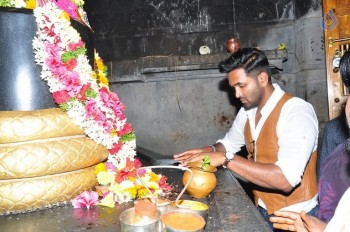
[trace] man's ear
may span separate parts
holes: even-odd
[[[268,75],[266,72],[262,72],[258,75],[258,79],[259,83],[263,86],[266,86],[267,85],[269,80]]]

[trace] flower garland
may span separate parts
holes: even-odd
[[[129,150],[134,150],[136,144],[127,142],[136,140],[131,125],[126,122],[126,118],[123,112],[125,108],[115,93],[109,91],[107,81],[101,81],[98,85],[95,79],[97,75],[101,76],[101,70],[94,74],[86,56],[86,50],[84,42],[81,39],[80,35],[70,24],[70,17],[53,2],[49,2],[42,7],[38,7],[34,11],[38,28],[37,35],[33,42],[36,63],[42,66],[41,78],[47,82],[49,86],[55,101],[68,115],[73,121],[83,129],[88,136],[98,143],[104,145],[109,151],[111,155],[117,156],[124,160],[134,157],[136,153],[130,154]],[[123,141],[130,146],[127,148],[123,145]],[[98,54],[96,54],[98,64],[100,60]],[[126,154],[123,150],[129,151]]]
[[[21,8],[34,9],[36,6],[36,0],[1,0],[0,3],[0,7],[8,7]]]
[[[100,185],[97,189],[102,199],[98,204],[113,207],[115,203],[123,203],[139,197],[146,197],[150,195],[136,177],[136,170],[142,165],[136,157],[136,139],[132,126],[128,123],[124,113],[125,107],[116,94],[110,91],[108,87],[107,68],[95,50],[95,66],[93,71],[87,59],[85,45],[77,31],[72,27],[70,22],[71,18],[88,24],[81,6],[85,3],[81,0],[42,0],[41,4],[33,10],[37,25],[37,35],[33,41],[33,45],[36,63],[42,66],[41,78],[46,81],[55,101],[67,114],[75,124],[79,125],[90,138],[106,147],[109,152],[107,163],[102,163],[96,166],[97,179]],[[155,174],[150,169],[138,174],[156,196],[172,189],[166,182],[165,176]],[[73,207],[89,206],[97,204],[96,194],[83,193],[73,200]]]

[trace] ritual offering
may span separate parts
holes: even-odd
[[[178,201],[176,203],[176,201],[172,203],[172,206],[175,207],[180,208],[184,208],[201,216],[205,219],[207,218],[208,209],[209,209],[208,205],[204,203],[198,201],[188,200],[180,200]]]
[[[182,209],[180,210],[176,210],[170,211],[166,213],[161,216],[162,227],[164,232],[173,232],[186,231],[197,232],[204,231],[205,223],[206,225],[204,218],[201,216],[192,212],[187,210]]]
[[[135,202],[135,213],[137,216],[144,217],[154,218],[155,217],[157,212],[157,208],[156,204],[146,199],[144,200],[140,200]]]
[[[217,183],[217,179],[216,178],[215,173],[217,170],[215,167],[207,163],[197,162],[192,162],[188,163],[188,165],[189,169],[193,172],[193,176],[192,181],[189,181],[189,179],[191,174],[190,173],[186,171],[183,175],[182,181],[185,186],[188,182],[190,182],[186,190],[190,195],[196,198],[204,198],[208,196],[215,188]]]
[[[153,193],[145,181],[140,177],[139,172],[151,170],[151,167],[142,167],[137,170],[137,178],[147,190],[149,194],[149,198],[138,199],[134,203],[135,207],[126,210],[120,215],[119,219],[121,223],[121,232],[154,232],[161,231],[161,225],[159,221],[160,216],[169,209],[171,201],[166,199],[160,198],[155,197]]]
[[[159,219],[161,214],[157,209],[155,205],[148,209],[147,208],[149,205],[144,202],[138,206],[128,209],[121,213],[120,217],[119,218],[121,222],[121,231],[124,232],[155,232],[160,230]]]
[[[162,213],[166,212],[171,209],[172,209],[174,205],[173,205],[171,200],[164,198],[157,198],[155,204],[158,210]],[[145,201],[152,202],[152,199],[148,198],[144,198],[146,199],[142,199],[142,201]],[[139,201],[138,200],[136,201],[135,202],[135,203]]]

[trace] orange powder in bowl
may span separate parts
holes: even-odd
[[[156,217],[157,213],[157,209],[156,205],[152,202],[148,200],[140,200],[136,202],[135,203],[135,214],[139,216],[147,216],[151,218],[152,218]]]
[[[203,229],[205,225],[205,220],[201,216],[194,213],[183,211],[177,210],[173,210],[175,211],[170,211],[162,215],[161,220],[164,225],[172,229],[180,230],[193,231],[197,231]]]

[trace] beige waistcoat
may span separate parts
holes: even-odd
[[[278,190],[274,190],[255,186],[253,190],[255,203],[257,206],[259,197],[263,201],[267,208],[268,214],[271,214],[275,211],[287,206],[300,202],[310,200],[317,192],[316,165],[317,155],[317,151],[314,151],[311,156],[307,164],[300,184],[297,185],[291,192],[287,193]],[[292,98],[289,94],[285,93],[274,109],[268,117],[262,128],[258,139],[255,143],[256,156],[255,162],[264,163],[274,163],[277,161],[278,149],[278,138],[276,132],[276,128],[281,110],[285,102]],[[250,126],[248,120],[244,131],[247,150],[252,140]],[[289,154],[293,156],[293,153]]]

